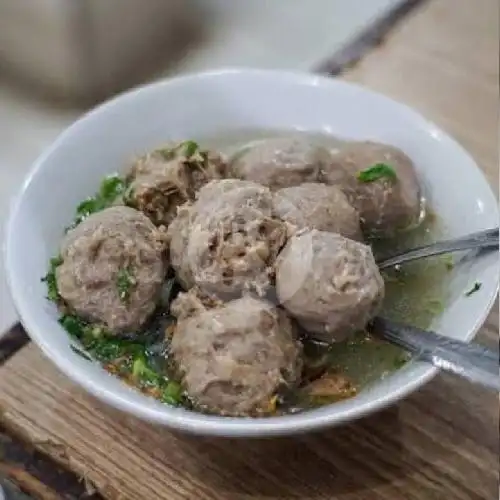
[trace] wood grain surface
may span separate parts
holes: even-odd
[[[499,494],[498,481],[498,396],[443,374],[398,405],[353,424],[321,433],[293,438],[245,441],[201,438],[171,433],[110,409],[86,394],[60,374],[34,345],[24,348],[0,368],[0,423],[35,447],[73,470],[109,500],[216,500],[264,499],[417,500],[496,500]],[[386,41],[346,75],[346,79],[364,84],[411,105],[449,131],[473,154],[494,186],[498,187],[498,0],[433,0],[413,14]],[[498,346],[498,309],[497,305],[479,335],[479,340],[493,347]]]

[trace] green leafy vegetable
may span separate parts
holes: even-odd
[[[132,289],[136,283],[136,281],[131,272],[129,268],[123,268],[119,270],[116,281],[116,283],[119,297],[122,302],[127,302],[130,296]]]
[[[179,153],[186,157],[189,161],[197,152],[201,155],[204,160],[206,153],[207,152],[200,150],[199,144],[192,140],[186,140],[170,148],[157,149],[159,150],[155,151],[162,156],[165,160],[169,161],[175,158]]]
[[[117,175],[113,175],[107,177],[102,181],[98,192],[93,196],[86,199],[79,204],[76,210],[76,216],[72,227],[77,225],[90,215],[110,207],[118,198],[124,194],[126,187],[126,181]]]
[[[183,398],[183,392],[182,387],[178,383],[174,381],[169,381],[162,393],[161,400],[166,403],[173,405],[178,405],[182,402]]]
[[[120,176],[116,175],[112,175],[107,177],[102,181],[98,195],[98,198],[104,203],[110,204],[116,200],[125,190],[125,182]]]
[[[85,335],[86,328],[88,328],[87,324],[77,317],[72,315],[63,315],[59,320],[59,322],[64,329],[73,337],[77,339],[82,340]]]
[[[58,290],[56,275],[56,268],[61,265],[63,261],[61,257],[60,256],[50,259],[49,269],[46,275],[41,280],[46,283],[47,287],[47,298],[53,302],[57,302],[60,298]]]
[[[183,143],[184,150],[184,154],[188,159],[190,158],[198,151],[199,147],[197,143],[191,140],[188,140]]]
[[[482,286],[482,284],[478,282],[475,282],[471,289],[466,292],[464,296],[468,297],[480,290]]]
[[[156,372],[150,368],[147,362],[146,357],[143,353],[139,353],[135,358],[133,362],[132,369],[132,376],[137,380],[142,382],[151,384],[156,385],[161,384],[162,377]]]
[[[171,380],[163,374],[161,369],[154,369],[155,363],[151,353],[145,342],[114,337],[100,327],[93,325],[74,315],[66,314],[61,317],[59,322],[73,338],[79,341],[83,349],[70,345],[73,351],[86,359],[94,359],[104,364],[105,368],[112,373],[132,382],[147,393],[154,395],[162,401],[169,404],[178,405],[182,403],[189,404],[179,384]]]
[[[357,173],[357,177],[360,182],[369,183],[384,178],[386,178],[392,181],[397,180],[397,176],[395,171],[390,165],[383,163],[378,163],[370,167]]]

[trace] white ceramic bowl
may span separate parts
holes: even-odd
[[[245,128],[285,129],[323,132],[349,138],[378,140],[402,148],[414,161],[428,198],[445,223],[451,237],[498,225],[497,201],[473,159],[449,136],[407,107],[383,96],[357,86],[332,79],[307,74],[243,69],[229,69],[181,77],[142,87],[115,98],[87,114],[65,131],[35,164],[12,208],[6,235],[6,268],[13,298],[23,324],[32,338],[59,369],[88,391],[107,403],[146,420],[195,433],[225,436],[257,436],[289,434],[341,424],[382,408],[410,393],[432,378],[437,371],[426,363],[413,362],[349,400],[299,414],[265,419],[240,419],[209,416],[169,407],[144,396],[77,355],[70,349],[67,333],[58,325],[56,310],[45,298],[46,288],[39,278],[45,274],[49,258],[55,254],[64,228],[69,222],[79,201],[94,192],[103,176],[123,168],[132,156],[170,140],[190,138],[199,139],[221,132]],[[497,292],[499,264],[497,255],[492,254],[455,269],[451,292],[452,298],[445,311],[433,326],[441,333],[457,339],[470,341],[486,318]],[[467,299],[463,292],[475,280],[483,283],[481,290]]]

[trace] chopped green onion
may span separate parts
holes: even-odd
[[[183,143],[184,149],[184,154],[188,159],[191,157],[198,151],[199,147],[197,143],[191,140],[188,140]]]
[[[60,256],[50,259],[49,269],[46,275],[41,280],[46,283],[47,287],[47,298],[53,302],[57,302],[60,298],[58,290],[56,275],[56,268],[62,264],[63,260]]]
[[[161,398],[163,402],[170,404],[175,406],[180,404],[182,400],[183,392],[181,385],[178,383],[173,381],[169,381],[162,394]]]
[[[119,270],[116,281],[116,285],[118,290],[119,299],[123,302],[127,302],[130,297],[131,291],[136,282],[129,269],[123,268]]]
[[[102,181],[99,192],[97,196],[102,202],[103,204],[107,203],[109,204],[115,201],[125,190],[125,182],[120,176],[116,175],[112,175],[107,177]]]
[[[475,282],[471,289],[466,292],[464,296],[468,297],[480,290],[480,289],[482,286],[482,284],[478,282]]]
[[[113,205],[113,204],[119,197],[123,195],[127,187],[124,179],[117,175],[111,175],[102,180],[99,190],[95,195],[84,200],[79,204],[76,210],[76,216],[72,227],[76,226],[89,216]]]
[[[85,334],[85,330],[87,326],[85,322],[84,322],[79,318],[75,316],[71,315],[63,315],[59,320],[59,322],[66,331],[73,337],[82,340]]]
[[[373,182],[380,179],[385,178],[395,181],[397,177],[395,170],[391,166],[384,163],[378,163],[370,167],[357,173],[357,179],[361,182],[368,183]]]

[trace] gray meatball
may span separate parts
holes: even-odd
[[[259,141],[253,144],[235,156],[229,167],[230,174],[237,178],[250,180],[274,189],[298,185],[307,182],[313,182],[317,181],[320,169],[329,163],[329,152],[324,148],[301,138],[293,137],[285,138],[277,138]]]
[[[177,215],[168,228],[168,239],[170,243],[170,256],[171,264],[175,271],[179,282],[184,289],[188,290],[196,285],[188,253],[188,248],[190,235],[194,221],[199,211],[213,211],[213,203],[220,203],[220,197],[229,191],[236,188],[240,188],[246,185],[244,181],[233,179],[224,179],[222,180],[208,183],[204,188],[199,191],[196,196],[197,201],[195,205],[188,203],[185,204],[178,209]]]
[[[59,293],[69,308],[83,318],[102,325],[112,334],[136,330],[141,327],[155,309],[166,270],[164,234],[156,228],[146,216],[137,210],[122,205],[103,210],[90,216],[68,233],[62,243],[61,250],[62,264],[57,268],[56,276]]]
[[[206,292],[227,298],[238,296],[245,290],[252,290],[263,296],[271,284],[274,271],[274,262],[287,237],[287,225],[273,216],[272,196],[269,189],[249,181],[225,180],[213,181],[201,189],[197,200],[185,214],[182,210],[169,231],[171,243],[170,247],[172,264],[186,289],[195,284]]]
[[[179,206],[189,200],[193,200],[197,191],[210,180],[224,177],[226,165],[220,156],[210,151],[197,150],[191,154],[186,154],[186,145],[182,144],[175,147],[155,151],[138,159],[129,172],[128,179],[130,183],[126,198],[126,203],[145,213],[157,225],[164,225],[168,226],[175,216]]]
[[[277,216],[299,229],[309,228],[338,233],[348,238],[356,240],[362,240],[362,236],[358,213],[350,204],[342,191],[338,187],[317,183],[305,183],[301,185],[280,189],[274,193],[274,205]]]
[[[384,283],[373,257],[370,246],[342,237],[338,234],[313,230],[307,230],[292,237],[281,253],[277,262],[276,281],[278,298],[283,305],[313,337],[329,342],[341,341],[367,324],[379,310],[384,296]]]
[[[181,377],[184,388],[197,406],[208,412],[230,416],[256,416],[270,412],[273,398],[279,389],[297,384],[301,373],[301,347],[295,336],[291,321],[284,311],[275,308],[268,302],[249,297],[243,297],[213,309],[196,312],[191,316],[180,319],[172,338],[170,353]]]
[[[323,170],[320,177],[323,182],[337,185],[344,190],[350,201],[359,212],[363,228],[368,233],[383,236],[391,236],[395,233],[418,223],[421,217],[421,191],[416,172],[411,159],[400,150],[394,147],[369,141],[349,143],[339,149],[336,154],[332,154],[332,162],[329,167]],[[364,181],[358,175],[379,164],[390,167],[396,175],[392,177],[383,175],[374,180]]]

